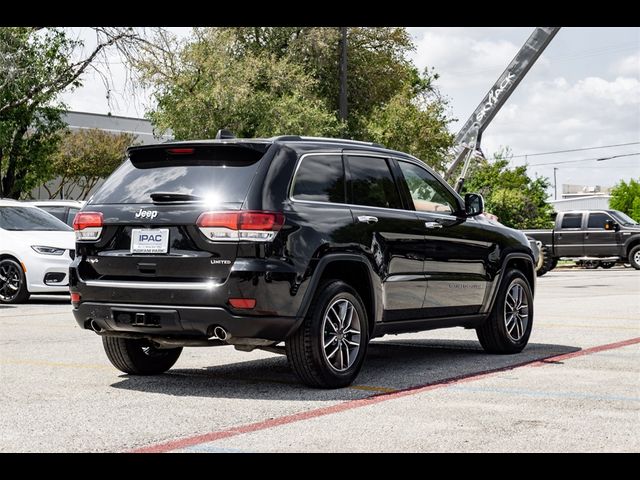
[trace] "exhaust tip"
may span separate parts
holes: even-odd
[[[230,336],[224,328],[220,326],[216,326],[213,331],[214,336],[221,340],[226,341]]]
[[[94,320],[92,320],[90,324],[91,327],[94,332],[99,333],[103,331],[102,327]]]

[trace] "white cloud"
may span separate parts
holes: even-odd
[[[516,154],[530,153],[625,143],[640,140],[640,79],[619,77],[609,81],[599,77],[588,77],[572,83],[561,77],[548,81],[537,81],[525,88],[519,103],[510,103],[501,110],[483,136],[483,148],[486,153],[497,151],[501,145],[509,145]],[[576,167],[575,177],[598,174],[604,184],[614,183],[616,178],[626,178],[630,175],[640,176],[638,158],[631,157],[627,162],[600,164],[590,162],[561,166],[563,170]],[[531,164],[595,157],[621,152],[609,150],[578,153],[572,155],[535,157],[530,159]],[[638,151],[638,145],[626,148],[623,153]],[[596,165],[600,168],[610,167],[610,170],[589,170]],[[619,165],[632,165],[625,169],[618,169]]]
[[[615,74],[623,76],[629,76],[637,78],[640,78],[640,52],[621,59],[614,64],[612,69]]]
[[[499,37],[507,31],[516,29],[496,29],[484,28],[480,29],[458,28],[430,28],[412,31],[416,42],[416,49],[411,58],[421,70],[426,66],[433,67],[440,75],[439,86],[446,93],[452,90],[460,89],[483,84],[488,89],[518,51],[521,45]],[[546,59],[541,59],[539,64],[547,64]]]

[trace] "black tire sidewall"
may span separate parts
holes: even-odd
[[[496,322],[496,327],[500,333],[501,341],[504,345],[507,351],[516,353],[521,351],[527,344],[532,330],[534,314],[533,299],[530,286],[524,274],[517,270],[510,270],[507,274],[499,290],[490,321]],[[527,296],[528,304],[528,323],[522,338],[516,342],[510,336],[507,331],[504,316],[504,307],[507,293],[515,281],[524,287],[524,291]]]
[[[542,257],[540,268],[536,268],[536,275],[541,276],[545,274],[554,268],[555,268],[554,261],[550,254],[551,253],[549,247],[544,244],[540,249],[539,255]]]
[[[337,386],[345,386],[351,383],[359,372],[364,362],[369,338],[368,325],[368,319],[362,301],[356,291],[347,284],[341,281],[332,281],[324,286],[313,311],[307,319],[310,323],[310,330],[312,338],[311,345],[311,352],[314,362],[319,368],[319,372],[326,381]],[[322,332],[324,316],[329,306],[335,301],[340,299],[346,299],[353,304],[360,319],[361,343],[357,357],[352,366],[343,372],[338,371],[333,368],[325,357],[322,342]]]
[[[17,267],[20,277],[20,288],[17,295],[13,299],[8,301],[0,299],[0,304],[9,304],[22,303],[26,301],[29,297],[29,293],[27,287],[27,281],[25,273],[22,268],[19,262],[11,258],[7,258],[0,260],[0,264],[5,263],[10,263]]]
[[[639,251],[640,251],[640,245],[636,245],[630,250],[628,259],[630,264],[634,269],[639,270],[640,270],[640,264],[636,263],[634,259],[635,254]]]

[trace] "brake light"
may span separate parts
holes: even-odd
[[[76,240],[82,241],[91,240],[97,240],[101,235],[103,224],[103,214],[99,212],[78,212],[74,219],[73,226],[76,236]]]
[[[193,154],[195,150],[194,148],[171,148],[166,150],[169,154],[178,155],[184,155]]]
[[[272,241],[283,225],[285,219],[283,213],[262,211],[240,211],[236,212],[203,212],[197,220],[197,225],[202,233],[209,239],[215,241],[237,241],[241,240],[263,242]]]
[[[72,305],[75,307],[79,304],[81,300],[81,296],[79,293],[75,292],[71,292],[70,295]]]

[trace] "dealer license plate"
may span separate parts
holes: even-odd
[[[169,229],[133,229],[131,237],[131,253],[139,253],[154,254],[167,253],[169,237]]]

